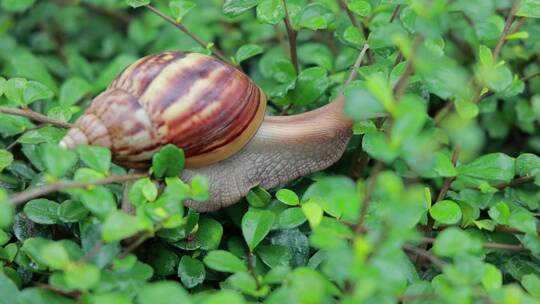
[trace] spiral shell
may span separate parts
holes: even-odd
[[[98,145],[110,148],[116,161],[122,164],[133,167],[142,167],[147,166],[153,154],[166,144],[173,144],[183,149],[186,156],[186,165],[192,167],[202,166],[222,160],[239,151],[253,137],[263,120],[266,102],[263,92],[244,74],[235,68],[212,57],[195,53],[186,53],[169,51],[147,56],[137,61],[125,69],[104,92],[95,98],[90,106],[61,141],[60,145],[69,148],[85,144]]]

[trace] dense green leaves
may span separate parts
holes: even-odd
[[[0,0],[0,299],[0,303],[338,303],[537,303],[540,286],[539,192],[540,180],[540,83],[538,79],[539,1],[443,0],[228,0],[220,1],[188,0],[64,1]],[[240,155],[205,168],[188,168],[182,148],[216,149],[234,143],[215,137],[201,147],[197,129],[190,128],[172,105],[182,94],[183,113],[203,122],[197,128],[240,133],[242,125],[220,125],[224,118],[243,109],[214,107],[212,101],[234,102],[249,87],[234,87],[211,66],[179,58],[171,63],[139,61],[140,73],[126,67],[141,57],[165,50],[216,54],[249,77],[267,98],[267,117],[254,138]],[[73,125],[87,109],[93,114],[91,127],[83,130],[88,136],[105,124],[110,136],[67,151],[57,146],[67,130],[41,115]],[[108,148],[93,146],[114,138],[117,127],[126,128],[125,142],[162,139],[155,152],[137,151],[129,167],[122,162],[126,147],[114,143]],[[91,101],[105,90],[124,90],[137,98],[129,114],[116,112],[115,104],[129,100],[111,100],[107,108],[91,106]],[[197,213],[211,203],[228,204],[245,192],[239,202],[216,211]],[[134,115],[146,125],[155,127],[155,134],[136,132],[142,126],[126,118]],[[178,127],[190,141],[177,143],[169,122]],[[169,18],[169,23],[147,9],[148,4]],[[511,23],[505,23],[514,4],[516,13]],[[124,76],[111,83],[122,70]],[[25,116],[10,115],[13,110]]]

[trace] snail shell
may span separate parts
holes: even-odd
[[[183,149],[186,156],[186,165],[190,167],[204,166],[227,158],[242,149],[254,135],[262,122],[267,102],[262,91],[244,74],[235,68],[212,57],[200,54],[168,51],[144,57],[126,68],[111,84],[104,92],[95,98],[90,106],[60,142],[61,146],[68,148],[86,144],[103,146],[111,149],[116,161],[130,167],[147,167],[153,154],[166,144],[173,144]]]

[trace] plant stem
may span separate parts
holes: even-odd
[[[505,182],[497,184],[494,187],[500,190],[509,187],[513,187],[532,182],[536,181],[535,180],[535,176],[524,176],[515,179],[509,182]]]
[[[455,176],[446,178],[436,199],[433,205],[440,201],[444,200],[450,187],[452,183],[455,180]],[[431,237],[433,231],[433,227],[435,223],[433,218],[428,215],[428,221],[427,226],[425,229],[425,236]],[[453,152],[452,157],[452,162],[455,167],[459,158],[459,154],[460,150],[459,147],[456,147]],[[424,261],[423,257],[419,255],[416,261],[416,265],[417,269],[420,269]],[[424,244],[423,249],[427,251],[428,244]]]
[[[436,257],[428,252],[427,250],[406,244],[405,243],[402,247],[403,249],[411,252],[417,255],[417,258],[422,257],[429,260],[432,264],[436,266],[437,268],[442,269],[446,266],[446,262]]]
[[[369,48],[369,46],[366,42],[363,47],[355,63],[352,68],[351,72],[345,83],[345,87],[349,85],[357,76],[358,72],[358,70],[360,67]]]
[[[135,173],[133,174],[122,175],[116,176],[111,176],[101,179],[93,181],[86,182],[74,181],[59,181],[42,187],[29,189],[11,196],[9,199],[10,202],[15,205],[19,205],[24,203],[32,199],[36,198],[41,197],[50,193],[65,189],[78,188],[86,188],[92,186],[102,185],[114,183],[124,182],[134,180],[150,176],[146,173]]]
[[[363,225],[368,209],[378,176],[383,167],[383,163],[381,161],[377,161],[374,166],[372,170],[370,180],[367,186],[365,194],[363,199],[356,230],[357,233],[361,233],[364,229]]]
[[[398,17],[401,10],[401,4],[398,4],[395,8],[393,12],[391,17],[390,22],[391,23]]]
[[[202,47],[206,49],[209,45],[203,41],[186,28],[183,24],[177,22],[173,19],[163,13],[156,8],[150,5],[145,5],[146,8],[166,21],[178,28],[192,39],[198,44]],[[213,46],[212,45],[211,49],[215,55],[217,57],[224,62],[232,64],[223,54],[217,47]]]
[[[492,242],[485,242],[487,243],[482,243],[482,247],[486,249],[506,250],[511,251],[529,251],[529,250],[521,245],[516,245],[500,243]],[[432,244],[435,242],[435,238],[425,237],[421,239],[423,243]]]
[[[297,50],[297,33],[293,28],[291,23],[286,0],[283,0],[283,3],[285,12],[285,16],[284,20],[287,31],[289,41],[290,51],[291,60],[295,69],[296,73],[299,74],[299,64]]]
[[[506,21],[503,29],[493,53],[493,61],[496,62],[504,44],[506,40],[506,38],[510,31],[511,26],[514,20],[514,16],[518,9],[519,8],[520,0],[514,0],[513,6],[512,7],[506,19]]]
[[[416,36],[414,40],[413,45],[411,51],[411,55],[408,60],[406,68],[404,72],[398,80],[394,87],[393,92],[395,99],[398,100],[402,97],[409,82],[410,78],[414,72],[414,55],[416,51],[420,45],[423,40],[420,36]]]
[[[69,123],[49,117],[40,113],[33,111],[29,109],[24,109],[12,108],[4,106],[0,106],[0,112],[2,113],[19,116],[26,117],[35,121],[43,123],[51,124],[58,127],[67,128],[71,128],[73,125]]]

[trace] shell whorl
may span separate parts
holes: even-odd
[[[254,135],[262,122],[266,104],[266,100],[261,90],[242,72],[212,57],[195,53],[164,52],[142,58],[125,69],[111,84],[106,91],[96,97],[88,109],[77,121],[59,145],[69,148],[81,144],[92,144],[104,146],[111,149],[116,160],[123,164],[134,167],[145,166],[156,151],[166,144],[174,144],[184,149],[187,165],[193,167],[201,166],[222,160],[239,151]]]

